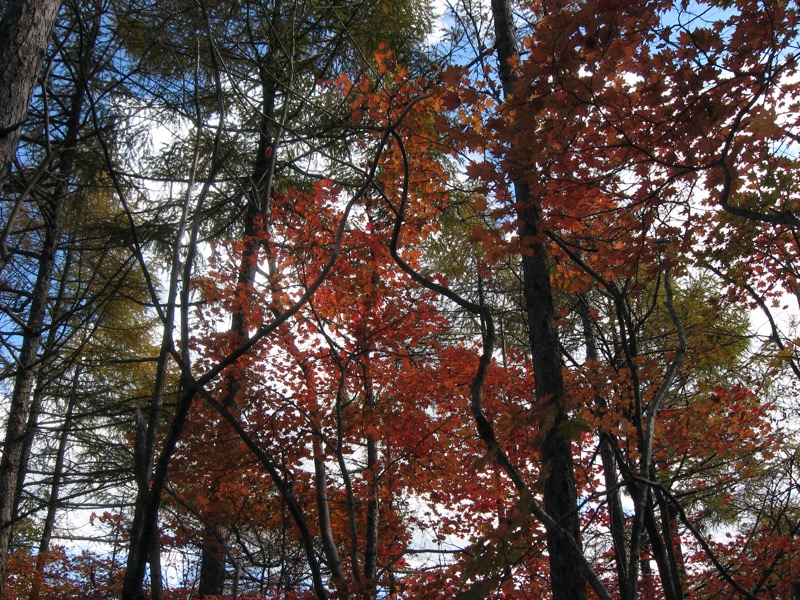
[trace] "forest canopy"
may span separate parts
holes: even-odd
[[[38,598],[470,599],[800,598],[800,405],[800,185],[794,182],[800,147],[799,6],[790,0],[535,0],[454,0],[441,4],[408,0],[66,0],[16,0],[0,5],[0,400],[3,440],[0,468],[0,597]]]

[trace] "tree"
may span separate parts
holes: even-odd
[[[64,11],[57,27],[48,82],[35,97],[18,163],[35,165],[54,146],[69,157],[68,132],[80,140],[71,169],[14,171],[30,190],[11,236],[15,260],[5,266],[4,358],[16,361],[34,303],[23,287],[40,269],[53,191],[66,184],[53,266],[46,278],[45,313],[29,396],[28,445],[22,447],[15,485],[19,540],[47,550],[54,510],[66,515],[98,497],[69,458],[102,455],[109,469],[97,478],[112,557],[20,551],[11,556],[12,594],[102,593],[125,597],[199,595],[317,598],[607,598],[788,595],[798,562],[795,433],[778,418],[791,409],[799,370],[791,324],[780,319],[796,291],[796,9],[784,3],[575,2],[460,4],[451,7],[452,30],[426,58],[415,43],[426,27],[412,5],[393,1],[335,6],[322,2],[137,2],[96,19],[101,11]],[[159,572],[164,553],[185,567],[179,589]],[[100,583],[57,580],[56,568],[103,573]],[[92,80],[65,76],[82,48],[89,54]],[[90,32],[93,22],[101,31],[93,50],[60,31]],[[767,314],[766,335],[749,327],[750,307]],[[171,128],[165,144],[143,147],[142,138]],[[65,118],[82,88],[79,127]],[[116,326],[145,331],[146,340],[124,340]],[[131,376],[114,359],[141,366]]]
[[[203,6],[176,29],[196,37],[197,44],[208,52],[196,54],[195,83],[212,86],[217,103],[209,108],[201,92],[193,90],[198,138],[205,129],[200,114],[207,109],[230,119],[217,126],[214,164],[218,167],[207,176],[202,209],[197,205],[191,238],[197,240],[201,212],[213,215],[223,231],[238,230],[247,249],[240,258],[238,294],[246,298],[256,283],[257,257],[265,251],[269,278],[278,277],[272,266],[270,244],[257,237],[271,229],[272,197],[276,179],[289,177],[286,171],[294,168],[297,181],[312,180],[303,164],[308,153],[330,154],[327,164],[335,171],[352,168],[340,146],[347,129],[341,126],[341,100],[325,92],[324,77],[333,76],[333,69],[361,70],[369,62],[359,41],[363,37],[369,46],[371,36],[354,28],[359,23],[373,23],[376,34],[399,35],[377,18],[384,7],[380,4],[354,6],[351,14],[321,6],[274,8],[247,3],[240,6]],[[207,561],[201,571],[200,593],[221,594],[224,561],[213,522],[207,521],[206,541],[217,552],[203,551]],[[126,588],[130,594],[144,569],[142,545],[134,535]],[[164,47],[149,48],[133,36],[131,50],[147,52],[144,56],[157,72],[165,66],[159,60]],[[252,344],[244,328],[245,316],[241,308],[233,308],[231,332],[244,346]],[[391,27],[404,27],[403,35],[414,39],[421,27],[415,11],[403,10],[404,17]],[[231,109],[222,97],[222,80],[235,83],[242,112]],[[226,131],[229,126],[251,132],[247,145],[234,147]],[[237,382],[226,375],[231,384],[222,402],[225,407],[236,406]],[[188,267],[180,278],[186,303],[192,290]],[[240,124],[237,120],[253,108],[250,95],[254,93],[260,97],[254,117],[247,116]],[[141,494],[141,501],[157,507],[158,499],[152,490]],[[176,12],[166,12],[162,26],[175,27]],[[207,197],[219,174],[227,178],[211,198]],[[154,17],[154,13],[144,13],[144,18],[132,20],[133,28]],[[182,352],[184,370],[189,369],[187,346]],[[153,406],[148,431],[153,432],[154,417],[159,411]],[[168,81],[172,76],[171,65],[159,76]],[[352,60],[340,48],[352,48],[357,60]],[[233,32],[230,21],[242,22],[242,27]],[[184,328],[182,345],[188,341],[188,331]],[[222,151],[229,160],[222,170]],[[172,262],[177,266],[180,262],[177,252]],[[185,246],[192,253],[194,241]],[[276,161],[285,153],[283,165]],[[280,317],[275,305],[272,316]],[[177,420],[175,436],[181,431]],[[141,525],[135,520],[134,531]],[[258,20],[268,14],[266,22]]]
[[[33,90],[37,83],[42,61],[61,2],[54,0],[43,2],[20,0],[9,0],[0,7],[0,61],[3,73],[0,83],[0,102],[4,108],[0,114],[0,189],[5,189],[8,170],[12,162]],[[6,240],[14,219],[9,217],[9,222],[4,231],[0,246],[0,260],[5,264],[8,260]],[[12,209],[9,214],[14,215],[17,211]]]
[[[648,13],[645,6],[637,6],[628,22],[620,12],[587,3],[524,13],[533,32],[525,41],[526,57],[509,65],[520,79],[519,94],[493,122],[486,104],[478,105],[474,92],[461,88],[451,102],[456,107],[468,97],[476,107],[470,122],[491,127],[498,136],[493,147],[491,136],[480,131],[468,138],[474,149],[490,159],[472,165],[472,173],[501,199],[504,192],[491,162],[492,152],[505,170],[521,173],[543,204],[543,229],[556,245],[554,255],[560,264],[571,261],[583,271],[582,275],[565,268],[564,282],[584,297],[581,303],[590,311],[585,294],[593,284],[600,284],[614,300],[619,334],[619,358],[629,373],[636,403],[632,424],[638,431],[638,473],[648,473],[655,415],[681,370],[686,344],[682,321],[675,312],[673,323],[676,351],[674,359],[661,363],[663,379],[655,379],[640,368],[639,331],[641,324],[631,313],[632,288],[654,277],[670,288],[675,270],[690,251],[690,224],[682,235],[678,226],[670,224],[670,209],[691,187],[671,186],[683,177],[690,178],[698,173],[685,162],[661,178],[654,176],[661,168],[668,170],[673,163],[661,159],[655,146],[669,153],[682,147],[670,133],[672,144],[660,145],[666,137],[645,137],[664,122],[687,129],[703,121],[686,115],[691,112],[655,101],[650,106],[654,117],[640,122],[643,95],[630,95],[631,80],[618,77],[622,66],[631,58],[631,73],[638,73],[638,65],[653,56],[648,35],[672,35],[674,30],[662,25],[657,12]],[[638,504],[633,550],[619,557],[634,570],[626,595],[636,594],[636,571],[640,562],[638,546],[649,521],[649,486],[633,482]],[[793,69],[793,61],[773,68],[774,48],[789,43],[775,24],[764,39],[766,69],[775,73]],[[744,31],[769,14],[745,11],[728,22]],[[634,89],[663,92],[664,88],[644,78]],[[732,44],[731,65],[743,58]],[[685,68],[679,59],[670,66],[683,75]],[[489,97],[494,89],[490,80],[482,84]],[[648,264],[648,274],[636,274],[640,264]],[[712,78],[720,71],[710,68],[702,76]],[[683,55],[667,51],[670,60]],[[745,102],[743,112],[754,108]],[[687,21],[697,17],[687,11]],[[682,40],[692,46],[691,36]],[[692,139],[687,130],[683,139]]]
[[[580,551],[580,530],[577,507],[577,495],[570,438],[566,437],[562,426],[567,417],[560,347],[554,303],[552,298],[549,251],[543,238],[541,201],[536,199],[535,192],[520,173],[513,172],[509,175],[513,183],[515,200],[517,204],[524,282],[523,292],[526,306],[537,399],[542,415],[542,454],[544,477],[544,507],[557,523],[559,530],[549,532],[548,543],[550,562],[550,574],[554,599],[585,598],[585,576],[574,554]],[[494,0],[492,4],[500,78],[505,94],[513,97],[516,83],[511,64],[519,59],[516,35],[510,4],[507,0]]]
[[[66,4],[54,31],[55,42],[46,56],[46,78],[36,92],[24,130],[17,168],[10,179],[17,194],[6,224],[4,241],[14,259],[3,271],[5,299],[4,358],[15,366],[6,373],[14,379],[2,466],[3,492],[0,499],[4,517],[0,563],[5,564],[15,526],[19,520],[32,522],[37,511],[47,510],[40,545],[46,553],[53,533],[52,521],[59,506],[59,491],[66,487],[70,496],[97,499],[123,467],[100,462],[120,458],[112,448],[93,456],[88,445],[105,436],[84,432],[86,422],[107,424],[119,432],[119,409],[132,398],[124,395],[134,386],[137,367],[128,369],[112,401],[100,382],[120,381],[116,365],[101,374],[90,362],[97,357],[97,348],[114,337],[109,331],[123,321],[128,331],[148,335],[140,303],[143,299],[140,275],[119,237],[115,203],[94,146],[96,129],[106,122],[100,113],[106,98],[119,84],[109,58],[117,44],[103,6],[97,3]],[[74,473],[64,464],[69,438],[80,438],[87,447],[86,473]],[[116,361],[146,364],[150,356],[133,356],[118,348]],[[64,419],[51,462],[48,425],[55,427]],[[31,470],[45,478],[51,468],[55,470],[47,483],[26,481]],[[93,396],[107,400],[101,418],[89,398]],[[91,483],[90,467],[106,473],[107,481]],[[149,346],[132,339],[128,347],[147,352]],[[50,423],[40,426],[42,414]],[[124,485],[127,475],[116,480]]]
[[[65,126],[65,151],[58,161],[56,168],[63,178],[62,182],[58,182],[41,208],[46,225],[42,245],[39,251],[36,278],[31,295],[31,305],[22,336],[22,340],[6,429],[3,456],[0,466],[0,544],[0,583],[4,578],[19,471],[23,468],[21,460],[24,437],[36,373],[37,357],[46,320],[48,296],[55,265],[58,246],[63,229],[66,205],[64,180],[72,176],[76,150],[74,144],[79,132],[81,115],[88,81],[84,80],[78,83],[71,100]],[[78,70],[88,75],[88,57],[93,50],[97,32],[95,28],[88,32],[83,45],[75,58]]]
[[[538,195],[552,202],[545,225],[561,250],[614,299],[622,361],[630,375],[633,405],[632,424],[637,431],[638,463],[627,475],[657,481],[651,458],[656,416],[682,367],[687,342],[684,321],[673,308],[671,280],[678,266],[674,246],[664,251],[672,240],[688,240],[668,224],[669,204],[676,196],[675,182],[707,168],[702,156],[724,155],[738,122],[754,105],[763,88],[739,105],[738,113],[723,100],[709,95],[704,101],[724,104],[734,128],[720,135],[720,145],[690,146],[685,150],[669,133],[656,138],[652,129],[667,121],[680,130],[703,126],[703,116],[695,112],[697,99],[690,95],[684,110],[655,102],[644,109],[644,95],[662,90],[663,78],[651,83],[645,78],[632,87],[645,94],[632,97],[626,81],[618,76],[629,56],[634,60],[630,69],[637,74],[643,57],[674,60],[681,52],[652,53],[649,40],[660,35],[672,43],[671,28],[662,25],[655,5],[651,14],[645,6],[637,7],[630,22],[625,21],[625,12],[604,13],[605,8],[588,4],[577,7],[554,7],[541,17],[529,44],[529,59],[519,64],[524,97],[517,99],[520,122],[540,124],[541,134],[519,137],[517,124],[508,132],[523,148],[512,146],[512,163],[528,173],[536,173]],[[660,364],[661,379],[656,379],[640,364],[642,348],[639,331],[644,320],[633,315],[631,293],[643,276],[629,270],[637,266],[643,260],[666,288],[665,306],[672,316],[676,349],[674,358]],[[649,505],[650,494],[661,495],[661,491],[629,478],[629,489],[635,508],[629,551],[625,597],[635,597],[642,537],[646,529],[651,543],[657,542]],[[668,531],[664,530],[664,559],[659,564],[665,597],[679,597],[682,592]],[[728,21],[743,33],[766,15],[744,9],[741,17]],[[738,36],[733,35],[726,66],[736,72],[738,60],[753,60],[737,53]],[[692,57],[698,33],[675,41],[676,47],[687,42]],[[764,49],[766,69],[772,72],[774,45]],[[687,69],[679,58],[669,66],[684,77]],[[713,113],[714,127],[726,121],[723,113]],[[711,67],[700,77],[717,78],[719,71]],[[582,224],[602,231],[608,238],[580,228]],[[778,26],[770,31],[772,43],[782,35]],[[643,109],[651,111],[652,121],[640,121]],[[661,223],[661,231],[649,236],[644,232]],[[610,219],[601,216],[605,210],[615,215]],[[656,174],[663,168],[667,171],[660,179]],[[668,137],[674,144],[661,146]],[[733,89],[741,82],[730,82]]]

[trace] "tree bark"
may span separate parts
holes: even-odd
[[[10,164],[15,154],[22,126],[28,112],[29,103],[41,69],[43,58],[62,0],[0,0],[0,86],[0,191],[3,188]]]
[[[586,580],[576,556],[574,548],[580,546],[580,529],[571,442],[563,434],[561,426],[567,419],[560,347],[551,287],[549,255],[541,225],[541,202],[533,197],[529,186],[519,175],[511,174],[516,202],[518,207],[519,232],[522,249],[523,284],[529,331],[529,340],[536,384],[536,400],[541,415],[540,422],[542,438],[542,472],[545,511],[556,521],[557,527],[547,535],[551,587],[554,600],[581,600],[586,598]],[[495,25],[495,36],[501,80],[506,96],[512,94],[515,82],[509,61],[519,56],[512,12],[508,0],[492,0],[492,9]]]
[[[542,415],[540,422],[543,438],[541,450],[545,509],[556,522],[562,531],[548,532],[547,541],[551,585],[554,600],[577,600],[586,598],[586,581],[574,554],[574,545],[564,538],[569,535],[580,548],[580,527],[571,443],[563,434],[561,426],[567,419],[560,347],[550,284],[549,253],[541,238],[539,208],[535,206],[522,212],[520,234],[523,244],[524,293],[529,327],[530,344],[536,384],[536,400]],[[515,185],[517,202],[531,203],[527,185],[520,182]]]
[[[336,580],[343,580],[344,576],[339,555],[333,535],[329,506],[329,500],[327,492],[327,473],[322,439],[320,435],[315,435],[312,443],[313,447],[313,456],[315,471],[315,491],[321,543],[326,560],[332,576]]]

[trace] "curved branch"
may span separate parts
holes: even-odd
[[[739,286],[745,290],[757,304],[768,321],[770,326],[771,334],[769,336],[776,345],[782,351],[786,351],[786,346],[781,337],[780,332],[769,308],[763,299],[751,285],[743,282],[739,282],[712,265],[706,263],[704,266],[717,275],[729,284]],[[800,365],[798,365],[794,358],[788,357],[789,364],[796,377],[800,380]]]
[[[765,93],[771,80],[783,70],[779,68],[769,77],[762,80],[757,90],[735,117],[722,149],[719,164],[723,173],[723,186],[719,201],[721,208],[729,214],[754,221],[778,225],[784,225],[794,228],[800,228],[800,218],[792,212],[787,210],[781,211],[774,210],[769,214],[751,210],[731,204],[731,197],[733,189],[733,176],[732,169],[729,164],[730,154],[736,133],[740,131],[743,122],[748,113]]]
[[[703,535],[694,525],[689,518],[679,501],[661,482],[649,480],[632,474],[632,477],[638,481],[648,486],[660,490],[676,509],[680,518],[683,523],[696,539],[709,558],[722,579],[729,583],[738,593],[749,600],[761,600],[760,598],[739,584],[730,574],[725,566],[721,563]]]
[[[423,276],[404,261],[398,252],[398,243],[404,217],[409,191],[410,169],[409,158],[401,137],[392,126],[390,131],[402,154],[404,177],[400,203],[395,212],[396,218],[390,245],[390,254],[398,266],[418,284],[447,298],[479,317],[484,325],[482,332],[483,351],[480,356],[478,369],[472,380],[470,409],[476,424],[477,432],[498,464],[511,480],[520,496],[522,501],[530,511],[545,527],[549,534],[553,534],[565,540],[580,562],[580,569],[595,592],[601,600],[611,600],[611,596],[584,555],[578,543],[544,508],[534,497],[519,472],[502,449],[494,431],[492,424],[483,412],[482,403],[482,391],[488,369],[491,362],[495,336],[493,318],[488,308],[465,299],[454,291]]]

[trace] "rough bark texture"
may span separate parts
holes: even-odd
[[[531,352],[536,382],[536,397],[541,416],[542,438],[542,472],[545,510],[556,522],[556,527],[548,532],[547,540],[552,591],[554,600],[581,600],[586,598],[586,580],[580,568],[580,557],[575,556],[575,546],[569,537],[580,544],[580,529],[573,461],[570,440],[564,437],[561,426],[566,420],[561,354],[551,288],[549,255],[541,225],[541,207],[538,199],[532,197],[531,190],[521,177],[513,177],[515,196],[519,207],[520,235],[523,253],[524,295],[528,320]],[[500,68],[500,75],[506,95],[512,94],[515,83],[509,60],[518,56],[513,18],[508,0],[492,0],[492,10],[495,22],[496,46]]]
[[[2,188],[18,143],[22,124],[26,118],[32,93],[37,81],[43,57],[62,0],[0,0],[0,190]]]

